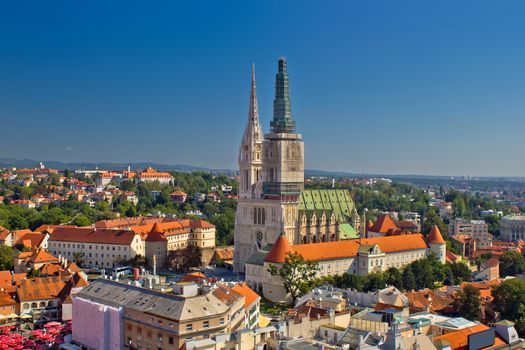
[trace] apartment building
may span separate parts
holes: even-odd
[[[449,232],[451,232],[452,236],[461,235],[465,235],[470,237],[476,241],[476,248],[484,248],[492,246],[493,237],[488,231],[488,224],[483,220],[475,220],[453,219],[449,225]]]
[[[226,334],[245,328],[244,297],[234,293],[229,294],[223,291],[216,293],[215,290],[201,292],[195,295],[177,295],[160,292],[125,284],[110,280],[98,279],[78,293],[73,300],[73,342],[85,349],[180,349],[189,340],[206,339],[219,334]],[[93,338],[93,334],[100,335]]]
[[[130,230],[122,230],[87,228],[58,228],[53,231],[48,241],[48,248],[49,252],[58,257],[64,257],[70,260],[76,260],[77,253],[81,254],[82,265],[85,267],[112,268],[116,266],[119,261],[131,259],[138,255],[146,256],[146,242],[145,237]]]

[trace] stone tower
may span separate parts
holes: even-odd
[[[278,72],[276,76],[273,118],[270,124],[271,129],[269,134],[265,135],[263,142],[258,124],[257,106],[254,75],[252,75],[252,91],[250,102],[249,120],[244,134],[239,157],[240,178],[239,199],[236,215],[234,238],[235,249],[234,262],[234,271],[244,272],[244,263],[258,250],[268,244],[273,244],[282,232],[292,244],[296,239],[297,217],[299,196],[304,189],[304,147],[300,134],[295,133],[295,122],[292,116],[286,60],[282,58],[278,62]],[[261,152],[257,153],[261,145]],[[257,119],[256,123],[251,119]]]
[[[247,125],[246,125],[241,144],[238,158],[240,174],[239,189],[239,197],[243,199],[255,198],[260,197],[260,193],[258,193],[257,184],[260,180],[262,167],[262,150],[263,134],[260,127],[256,92],[255,69],[253,64],[252,69],[251,87]]]

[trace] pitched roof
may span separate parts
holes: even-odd
[[[490,258],[482,264],[482,268],[494,268],[499,266],[499,260],[495,258]]]
[[[427,240],[429,244],[446,244],[445,240],[444,240],[440,231],[436,224],[434,225],[430,231],[427,237]]]
[[[378,237],[338,241],[294,245],[290,248],[308,260],[314,261],[329,260],[333,260],[357,256],[360,245],[372,246],[377,244],[382,252],[389,253],[424,249],[428,248],[421,234],[408,234],[410,235],[390,236]]]
[[[54,231],[53,230],[59,227],[64,227],[71,228],[78,227],[75,225],[51,225],[45,224],[40,226],[35,229],[35,232],[46,232],[46,231],[50,233]]]
[[[11,232],[7,229],[1,226],[0,227],[0,240],[5,240],[10,233]]]
[[[54,256],[46,251],[42,250],[37,250],[28,260],[34,263],[53,262],[58,262],[58,258]]]
[[[282,234],[281,234],[276,241],[272,248],[266,256],[264,260],[265,262],[278,263],[284,263],[287,254],[293,251],[291,246],[287,238]],[[306,258],[305,256],[302,257]]]
[[[159,226],[160,225],[156,222],[153,226],[150,232],[147,234],[146,241],[151,242],[160,242],[167,241],[166,237],[164,236],[163,231]]]
[[[245,309],[249,309],[252,304],[261,298],[257,293],[250,288],[247,284],[243,282],[239,282],[234,286],[232,288],[234,291],[244,296],[245,298]]]
[[[217,247],[215,250],[215,254],[217,257],[219,259],[224,261],[233,260],[234,254],[234,248],[232,247]]]
[[[5,288],[11,286],[13,281],[12,275],[10,271],[0,271],[0,288]]]
[[[372,232],[382,233],[386,233],[390,230],[398,230],[399,228],[393,221],[390,216],[391,215],[385,214],[381,214],[377,219],[373,226],[368,230]]]
[[[0,306],[5,307],[3,306],[7,306],[16,305],[17,303],[9,293],[5,292],[0,292]]]
[[[17,292],[20,302],[34,300],[45,299],[58,298],[67,281],[70,279],[70,276],[54,276],[50,277],[43,277],[28,279],[21,281],[17,288]]]
[[[483,324],[478,325],[464,329],[447,333],[446,334],[437,336],[432,339],[434,343],[438,341],[443,340],[449,342],[452,350],[468,350],[468,339],[469,335],[474,334],[490,329],[491,328]],[[497,348],[500,346],[505,345],[505,342],[501,340],[497,335],[494,344],[484,349],[490,349]]]
[[[30,232],[32,233],[27,233],[25,234],[16,241],[15,245],[16,245],[20,244],[28,248],[34,249],[40,247],[46,236],[46,234],[44,234],[37,232]]]
[[[134,231],[129,230],[107,229],[81,228],[63,228],[61,227],[54,230],[50,236],[49,241],[63,241],[68,242],[91,243],[126,245],[131,244],[136,234]]]

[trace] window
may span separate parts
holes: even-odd
[[[173,337],[169,337],[168,341],[170,345],[173,345],[174,343],[174,341]]]
[[[204,321],[203,324],[204,329],[205,328],[209,328],[209,321]]]
[[[127,324],[127,330],[130,331],[132,330],[132,325],[131,324]]]
[[[221,318],[219,322],[222,326],[224,323],[224,318]]]
[[[186,327],[186,331],[192,331],[193,327],[192,329],[192,324],[187,324]]]

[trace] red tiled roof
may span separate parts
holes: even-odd
[[[233,260],[234,252],[234,248],[232,247],[217,247],[215,251],[216,256],[221,260],[225,261],[229,260]]]
[[[249,309],[251,305],[255,302],[260,299],[260,296],[254,291],[250,288],[249,288],[247,284],[243,282],[239,282],[234,286],[232,288],[234,291],[244,296],[245,296],[245,309]]]
[[[17,240],[15,244],[18,245],[20,244],[28,248],[33,249],[39,248],[41,245],[46,236],[46,234],[38,233],[26,233],[21,237]]]
[[[146,241],[151,242],[158,242],[167,241],[166,237],[164,236],[163,231],[159,226],[160,225],[157,221],[153,226],[150,232],[147,234]]]
[[[1,226],[0,227],[0,240],[4,240],[6,239],[10,232],[10,231],[5,228]]]
[[[173,192],[169,195],[172,196],[187,196],[187,194],[186,193],[179,190]]]
[[[53,262],[58,262],[58,258],[47,252],[43,250],[39,250],[34,253],[29,259],[30,261],[34,263]]]
[[[102,229],[84,228],[58,228],[53,231],[48,241],[63,241],[68,242],[91,243],[126,245],[130,245],[135,237],[136,233],[130,230]]]
[[[405,220],[401,220],[396,222],[396,226],[398,226],[401,230],[406,229],[417,229],[418,226],[414,223],[411,221]]]
[[[478,325],[464,329],[447,333],[443,335],[439,335],[433,338],[433,342],[440,340],[444,340],[450,343],[451,350],[468,350],[468,341],[469,335],[479,333],[491,328],[483,324]],[[493,349],[498,348],[506,344],[506,343],[496,335],[494,344],[488,347],[482,349]]]
[[[429,248],[420,233],[413,234],[367,238],[328,242],[315,243],[294,245],[289,248],[301,255],[307,260],[315,261],[326,260],[333,260],[357,256],[360,244],[369,245],[373,246],[377,244],[381,250],[386,253],[425,249]]]
[[[264,260],[265,262],[278,263],[284,263],[285,261],[286,255],[293,251],[291,246],[288,240],[284,235],[280,235],[270,251],[266,256]],[[304,258],[307,259],[307,257],[303,255]]]
[[[50,233],[55,229],[59,227],[73,228],[78,226],[72,225],[48,225],[44,224],[35,229],[35,232],[46,232],[46,231]]]
[[[5,306],[9,306],[16,305],[17,303],[9,293],[5,292],[0,292],[0,306],[4,307]]]
[[[0,288],[6,288],[12,285],[13,283],[12,279],[13,281],[12,275],[10,271],[0,271]]]
[[[373,232],[382,233],[387,233],[390,229],[397,230],[400,228],[396,225],[388,214],[383,214],[378,217],[378,218],[374,224],[370,229],[369,227],[369,231]]]
[[[202,283],[206,278],[206,276],[202,273],[197,271],[197,272],[188,273],[181,278],[180,282],[191,282]]]
[[[436,224],[434,225],[429,233],[427,237],[427,240],[429,244],[446,244],[445,240],[444,240],[440,231]]]

